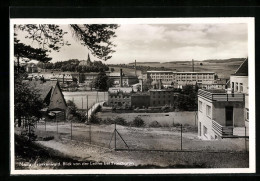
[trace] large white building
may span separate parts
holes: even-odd
[[[205,90],[199,89],[198,94],[198,136],[202,139],[217,139],[222,138],[233,137],[248,136],[249,131],[248,128],[249,119],[248,98],[248,60],[246,59],[241,65],[235,73],[230,76],[230,82],[231,90],[225,90],[221,89],[215,90]]]
[[[213,84],[215,80],[215,73],[213,72],[185,72],[167,71],[147,71],[147,77],[151,78],[153,81],[157,81],[161,80],[164,86],[165,85],[173,85],[176,87],[180,87],[180,88],[185,85],[193,85],[197,84],[199,86],[204,85]]]

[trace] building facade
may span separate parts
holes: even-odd
[[[147,71],[147,77],[149,77],[154,81],[156,81],[161,80],[162,82],[165,86],[170,85],[174,85],[174,87],[182,88],[182,86],[189,85],[193,85],[197,84],[199,87],[203,85],[209,85],[214,83],[215,79],[215,73],[213,72],[185,72],[167,71]]]
[[[131,103],[132,107],[137,108],[137,107],[140,108],[145,108],[143,107],[147,108],[150,107],[150,93],[148,92],[137,92],[131,95]]]
[[[179,94],[179,93],[175,91],[172,89],[151,89],[150,91],[149,89],[150,95],[150,105],[151,107],[155,107],[168,106],[172,106],[176,100]]]
[[[229,137],[239,136],[243,135],[244,125],[245,127],[244,116],[244,111],[243,113],[245,100],[244,94],[238,93],[236,94],[232,93],[226,93],[225,90],[205,90],[199,89],[198,94],[198,134],[199,138],[209,140],[213,139],[217,139]]]
[[[121,87],[115,88],[117,87],[110,87],[108,91],[108,106],[112,107],[116,107],[129,108],[131,107],[131,102],[132,88],[126,87]]]
[[[244,114],[245,126],[248,127],[249,121],[249,94],[248,89],[249,91],[248,82],[248,59],[245,59],[245,60],[240,66],[235,73],[230,76],[230,82],[231,92],[237,93],[241,93],[245,94],[245,105]]]

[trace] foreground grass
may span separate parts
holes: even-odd
[[[85,158],[83,162],[81,159],[71,155],[66,155],[56,150],[57,149],[43,146],[34,142],[29,142],[20,136],[15,135],[15,169],[29,169],[33,170],[42,169],[108,169],[148,168],[236,168],[247,168],[249,164],[248,159],[248,154],[239,152],[227,153],[218,153],[196,152],[154,152],[132,151],[115,151],[111,150],[110,152],[105,151],[101,152],[94,150],[96,154],[102,156],[105,158],[109,157],[120,162],[121,158],[133,161],[134,165],[119,165],[111,163],[107,164],[106,159],[98,159],[94,157],[91,157],[92,160]],[[68,142],[65,149],[76,149],[78,152],[79,145],[74,143],[72,148],[71,142]],[[88,152],[91,148],[89,146],[82,148],[82,152]],[[60,147],[62,143],[56,142],[56,147]],[[105,161],[101,163],[99,160]]]

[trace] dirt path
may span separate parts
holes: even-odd
[[[216,153],[194,152],[159,152],[151,151],[153,152],[133,151],[116,151],[101,147],[95,146],[80,142],[68,140],[62,139],[64,140],[38,141],[38,143],[46,147],[48,147],[60,152],[65,155],[73,159],[80,161],[88,161],[112,163],[117,164],[122,164],[128,166],[149,166],[154,165],[152,167],[156,166],[163,167],[187,167],[192,168],[197,167],[220,168],[225,168],[248,167],[248,154],[238,153]]]

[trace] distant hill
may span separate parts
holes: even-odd
[[[213,59],[203,60],[203,62],[216,63],[231,62],[244,61],[245,58],[232,58],[228,59]]]
[[[139,64],[160,64],[160,62],[136,62],[137,66]],[[134,65],[136,63],[134,62],[130,63],[128,64],[130,65]]]
[[[204,62],[213,63],[217,63],[232,62],[242,61],[246,58],[231,58],[229,59],[214,59],[198,60],[194,60],[194,62]],[[170,63],[177,64],[185,64],[189,63],[189,65],[192,61],[190,60],[188,61],[174,61],[164,62],[161,64],[166,64]]]

